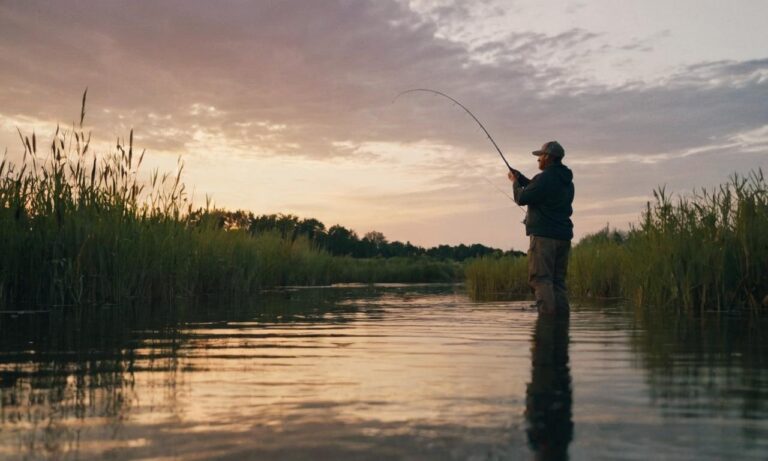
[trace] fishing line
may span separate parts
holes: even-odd
[[[488,179],[487,177],[483,176],[483,179],[501,193],[503,194],[512,201],[514,202],[514,198],[495,184]]]
[[[393,99],[392,103],[396,102],[398,98],[406,94],[417,92],[425,92],[434,94],[448,99],[457,105],[470,115],[474,121],[478,124],[492,144],[511,173],[520,174],[519,171],[512,168],[505,157],[493,138],[485,127],[480,121],[470,110],[457,100],[450,96],[442,92],[436,90],[425,88],[416,88],[407,90],[400,93]],[[502,190],[495,184],[490,181],[487,177],[482,176],[487,182],[514,202],[520,208],[525,211],[525,209],[514,201],[514,198]]]

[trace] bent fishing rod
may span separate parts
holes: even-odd
[[[409,93],[418,92],[426,92],[438,95],[448,99],[460,107],[471,116],[474,121],[478,124],[491,142],[509,170],[510,172],[520,173],[511,167],[500,149],[488,131],[480,121],[470,110],[457,100],[450,96],[442,92],[436,90],[425,88],[417,88],[406,90],[400,93],[393,99],[393,103],[402,96]]]
[[[435,94],[444,97],[448,99],[460,107],[471,116],[474,121],[478,124],[491,142],[509,170],[510,172],[514,172],[516,174],[520,174],[518,170],[513,169],[508,162],[500,149],[488,131],[480,121],[470,110],[457,100],[450,96],[442,92],[436,90],[425,88],[417,88],[406,90],[400,93],[393,99],[392,103],[396,102],[398,98],[406,94],[416,92],[425,92]],[[485,180],[494,187],[513,201],[515,200],[505,192],[500,189],[494,184],[484,177]],[[522,209],[523,209],[520,205],[516,205]]]

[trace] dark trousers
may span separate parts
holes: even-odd
[[[569,240],[560,240],[536,236],[531,236],[528,257],[529,284],[534,291],[537,307],[540,313],[569,312],[569,305],[567,296],[566,281],[567,267],[571,244]]]

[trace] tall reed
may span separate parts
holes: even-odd
[[[675,307],[687,311],[713,307],[722,308],[738,305],[758,307],[768,292],[768,188],[761,169],[744,176],[733,174],[729,182],[711,190],[702,190],[689,197],[679,197],[676,201],[662,188],[654,191],[655,202],[648,205],[638,226],[631,231],[627,244],[627,251],[631,265],[626,268],[624,294],[640,304]]]
[[[584,237],[572,250],[570,257],[567,282],[570,292],[578,296],[603,298],[621,297],[624,271],[629,264],[626,260],[626,253],[625,249],[626,235],[616,230],[612,231],[607,225],[606,228],[594,234]]]
[[[527,258],[523,256],[508,256],[506,257],[484,257],[472,260],[467,263],[464,271],[466,280],[466,287],[471,298],[476,299],[491,299],[501,296],[523,296],[531,290],[527,284]]]

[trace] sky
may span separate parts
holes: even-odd
[[[134,128],[136,145],[146,150],[144,169],[173,172],[182,158],[185,182],[194,202],[202,205],[208,195],[218,207],[264,213],[289,213],[351,228],[361,235],[376,229],[388,238],[423,245],[479,243],[505,249],[525,249],[524,212],[511,201],[506,169],[489,140],[467,114],[447,100],[425,93],[397,94],[411,88],[433,88],[457,98],[481,120],[512,165],[529,176],[536,174],[536,159],[529,153],[549,140],[558,140],[566,150],[564,162],[574,171],[576,192],[573,217],[576,239],[607,226],[625,229],[636,220],[657,186],[681,194],[726,182],[730,174],[768,168],[768,3],[763,0],[589,1],[467,0],[73,1],[0,0],[0,148],[15,162],[23,152],[16,129],[49,140],[57,126],[79,120],[82,92],[89,88],[85,126],[92,131],[97,153],[106,154]]]

